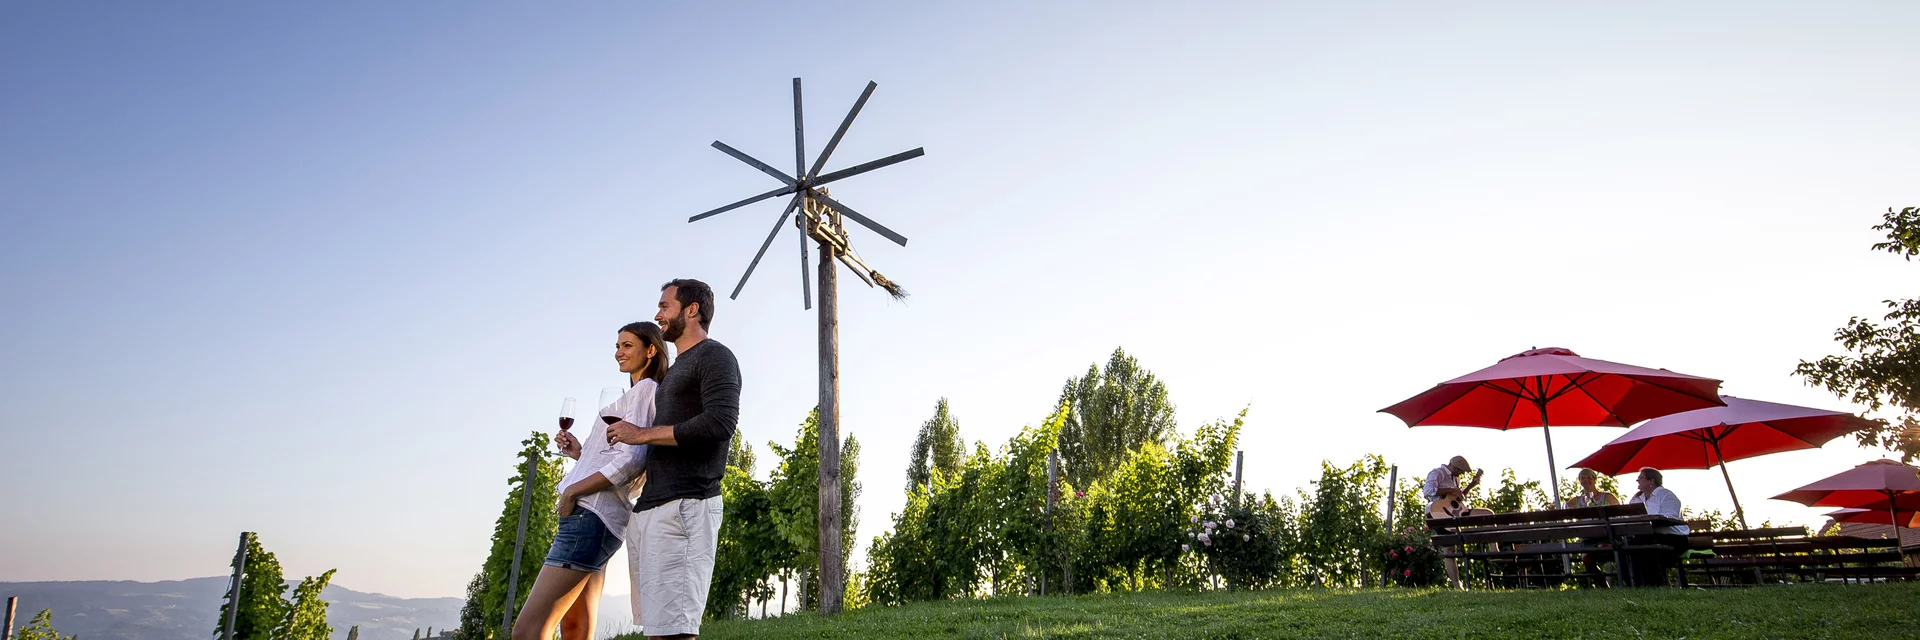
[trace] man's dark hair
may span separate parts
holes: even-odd
[[[683,278],[672,280],[662,286],[663,293],[669,287],[675,288],[675,298],[683,308],[689,305],[698,304],[698,309],[700,324],[703,331],[709,330],[711,321],[714,315],[714,294],[710,286],[700,280]]]
[[[1647,478],[1657,487],[1663,486],[1663,477],[1660,471],[1651,467],[1643,467],[1639,473]]]

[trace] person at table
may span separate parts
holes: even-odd
[[[1621,503],[1618,497],[1612,493],[1601,490],[1597,485],[1599,474],[1591,469],[1582,469],[1577,476],[1580,487],[1579,492],[1565,500],[1564,508],[1576,508],[1619,505]]]
[[[1481,479],[1478,472],[1463,490],[1458,478],[1468,473],[1473,468],[1464,457],[1455,455],[1445,464],[1430,471],[1423,486],[1423,495],[1429,503],[1429,517],[1447,517],[1491,514],[1490,509],[1467,509],[1465,499]],[[1457,560],[1453,558],[1443,558],[1443,563],[1450,584],[1455,588],[1462,588]]]
[[[1632,586],[1658,586],[1666,584],[1666,570],[1675,565],[1680,553],[1686,550],[1689,528],[1684,524],[1657,526],[1653,533],[1629,537],[1628,543],[1632,545],[1668,545],[1672,550],[1638,551],[1630,554],[1632,574],[1628,579]],[[1638,490],[1629,500],[1629,504],[1644,504],[1649,515],[1657,515],[1681,521],[1682,501],[1671,491],[1663,486],[1663,474],[1655,468],[1645,467],[1635,476]]]

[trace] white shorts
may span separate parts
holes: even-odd
[[[711,498],[675,500],[635,514],[629,519],[626,539],[632,588],[631,602],[635,622],[646,636],[698,634],[714,568],[717,539],[723,516],[722,497]]]

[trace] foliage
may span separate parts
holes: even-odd
[[[1300,584],[1343,587],[1366,586],[1371,575],[1378,575],[1384,562],[1371,552],[1384,527],[1381,506],[1384,502],[1387,465],[1379,455],[1369,455],[1346,467],[1338,467],[1323,461],[1321,478],[1313,482],[1314,493],[1301,492],[1296,528],[1300,532],[1292,564]]]
[[[1628,496],[1622,493],[1617,478],[1603,474],[1598,474],[1595,484],[1597,489],[1604,493],[1611,494],[1624,502]],[[1562,474],[1560,494],[1563,500],[1571,500],[1582,491],[1579,485],[1577,475]]]
[[[1423,524],[1415,523],[1397,529],[1390,535],[1382,537],[1373,550],[1383,558],[1386,575],[1395,585],[1406,587],[1427,587],[1440,584],[1444,574],[1441,553],[1432,545],[1431,533]]]
[[[1542,490],[1543,482],[1536,480],[1520,481],[1512,468],[1506,468],[1501,471],[1499,485],[1483,500],[1476,500],[1472,504],[1499,513],[1542,510],[1554,507],[1551,498]]]
[[[461,612],[463,637],[480,639],[506,636],[494,628],[510,606],[516,611],[523,605],[557,531],[557,516],[551,506],[558,501],[558,485],[563,476],[560,456],[548,449],[549,441],[544,433],[533,431],[521,444],[512,473],[507,482],[508,490],[502,513],[496,521],[489,555],[483,564],[479,580],[481,589],[476,598],[473,584],[469,585],[469,597]],[[514,603],[506,603],[507,585],[513,563],[513,553],[523,490],[530,482],[532,493]],[[525,474],[529,461],[536,461],[534,475],[530,480]]]
[[[358,625],[351,626],[348,634],[346,640],[359,640],[359,629]]]
[[[725,509],[706,615],[718,618],[744,615],[749,602],[762,602],[774,596],[768,580],[776,576],[801,578],[805,586],[798,597],[803,604],[817,602],[818,581],[819,425],[817,408],[802,421],[791,448],[769,443],[780,461],[767,482],[754,480],[750,469],[730,465],[722,486]],[[840,455],[842,550],[840,560],[843,575],[850,575],[846,571],[858,523],[857,500],[863,488],[858,478],[860,444],[851,434],[842,441]],[[731,460],[752,461],[751,447],[735,446]]]
[[[77,640],[77,636],[64,636],[58,633],[51,621],[51,609],[42,609],[27,625],[14,633],[13,637],[17,640]]]
[[[1175,429],[1175,411],[1164,384],[1121,349],[1116,348],[1104,369],[1094,365],[1081,377],[1069,379],[1063,387],[1060,404],[1072,408],[1058,439],[1066,479],[1075,486],[1088,487],[1126,462],[1131,452],[1149,443],[1164,444]]]
[[[959,422],[950,414],[948,398],[940,398],[936,404],[934,416],[922,424],[911,450],[907,475],[908,490],[916,486],[926,486],[935,472],[951,476],[958,472],[962,457],[965,453],[965,444],[959,433]]]
[[[275,636],[276,640],[328,640],[333,630],[327,621],[328,603],[321,598],[321,593],[328,585],[336,570],[329,570],[318,576],[305,578],[294,590],[293,597],[286,609],[286,613]]]
[[[271,638],[286,616],[288,606],[283,597],[286,587],[280,564],[273,553],[265,550],[257,535],[248,535],[244,572],[240,587],[240,605],[235,617],[234,638],[244,640],[266,640]],[[225,594],[213,634],[216,639],[223,635],[226,616],[233,597],[231,592]]]
[[[774,507],[765,484],[755,480],[747,469],[737,466],[729,466],[722,482],[724,514],[717,544],[715,566],[706,610],[715,618],[744,617],[748,603],[769,600],[774,592],[767,579],[783,567],[789,554],[787,542],[780,534],[773,516]]]
[[[1880,420],[1877,427],[1856,432],[1855,437],[1862,446],[1877,446],[1900,452],[1904,462],[1920,457],[1920,299],[1884,300],[1887,310],[1880,325],[1855,315],[1834,336],[1852,356],[1827,356],[1815,361],[1801,361],[1794,372],[1811,385],[1821,387],[1852,402],[1867,406],[1876,413],[1889,406],[1901,412],[1894,421]],[[1889,209],[1882,224],[1872,228],[1887,232],[1888,241],[1873,245],[1872,249],[1897,254],[1910,261],[1920,253],[1920,208],[1908,207],[1897,213]]]
[[[1269,492],[1257,498],[1252,493],[1243,493],[1238,500],[1222,500],[1216,495],[1204,505],[1182,548],[1197,554],[1204,560],[1206,570],[1220,577],[1228,589],[1258,589],[1278,586],[1284,577],[1281,572],[1288,542],[1296,538],[1289,515]]]
[[[726,464],[728,468],[739,468],[749,477],[755,476],[756,472],[757,457],[754,452],[752,444],[743,437],[730,438],[729,449]]]

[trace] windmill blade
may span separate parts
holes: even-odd
[[[924,155],[924,147],[911,150],[823,175],[809,183],[813,186],[821,186],[842,179],[909,160]]]
[[[809,180],[818,176],[821,169],[833,152],[866,102],[877,87],[877,83],[870,81],[823,151],[810,170],[805,173]]]
[[[773,240],[784,225],[786,219],[800,203],[802,194],[796,194],[781,215],[773,229],[767,237],[746,270],[736,287],[730,295],[729,299],[736,299],[742,289]]]
[[[822,194],[818,190],[808,189],[805,193],[816,199],[865,227],[903,247],[907,245],[907,238],[895,232],[840,203]]]
[[[790,186],[777,189],[761,194],[693,216],[689,219],[689,223],[697,221],[770,198],[794,192],[797,187]]]
[[[809,263],[808,248],[807,246],[809,239],[805,229],[805,218],[803,216],[796,221],[802,226],[799,234],[803,290],[803,308],[807,310],[811,309],[810,275],[808,271]]]
[[[790,186],[797,184],[797,180],[760,161],[721,142],[716,140],[712,146],[727,154],[760,170]]]
[[[803,128],[801,79],[796,77],[793,81],[795,145],[796,176],[804,176],[806,168],[804,157],[805,152]]]

